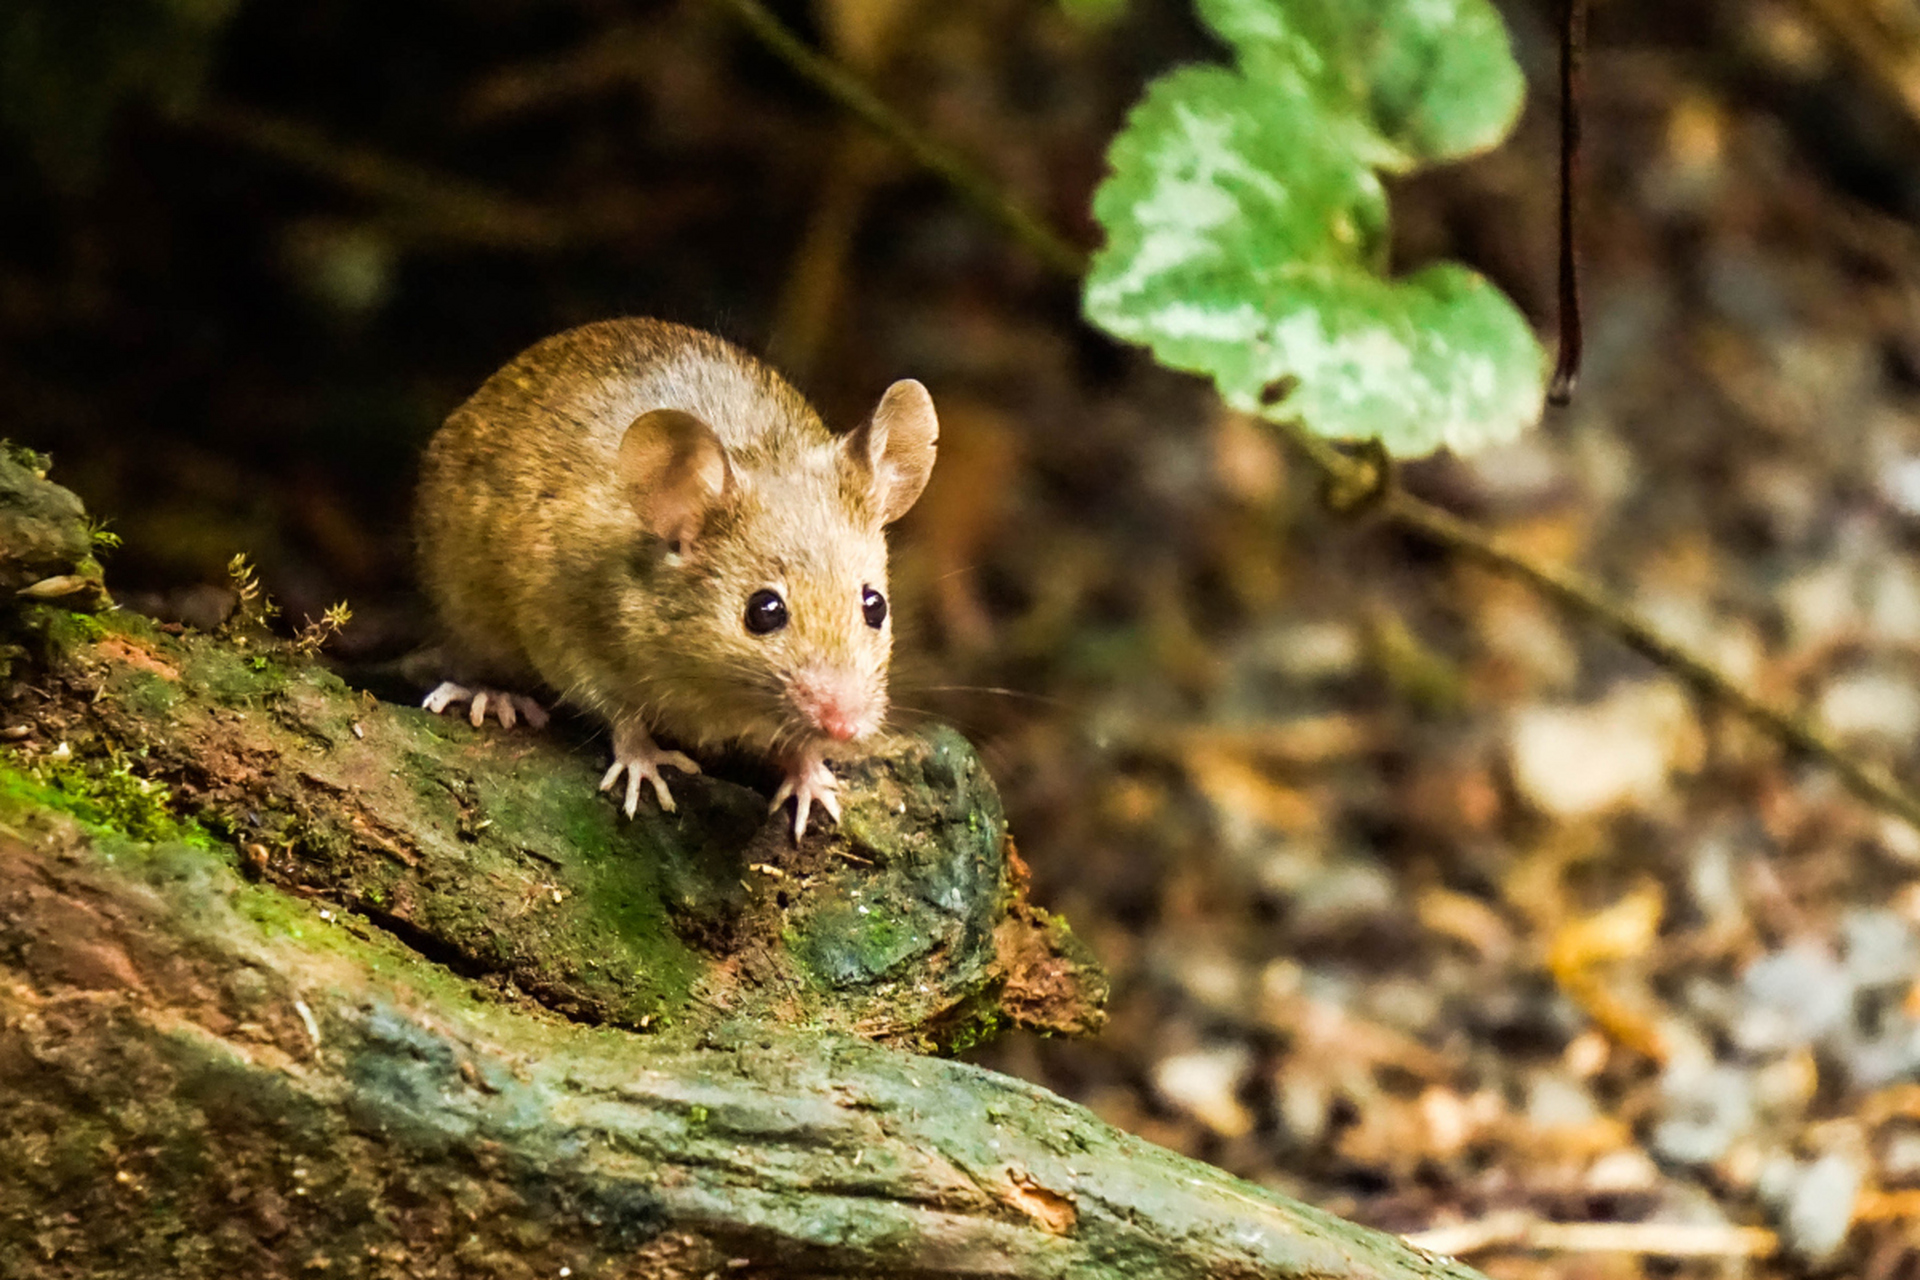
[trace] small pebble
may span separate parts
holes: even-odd
[[[1248,975],[1235,957],[1218,948],[1190,943],[1172,946],[1162,953],[1172,977],[1186,995],[1204,1008],[1216,1010],[1234,1010],[1244,1007],[1247,1000]]]
[[[1330,1103],[1329,1095],[1324,1081],[1317,1077],[1304,1076],[1294,1073],[1282,1073],[1275,1086],[1275,1097],[1280,1119],[1298,1144],[1306,1147],[1317,1143],[1325,1132]]]
[[[1897,510],[1910,517],[1920,517],[1920,457],[1903,457],[1894,460],[1882,467],[1878,479],[1878,486],[1882,496]]]
[[[1886,1012],[1879,1033],[1870,1039],[1851,1039],[1843,1046],[1842,1061],[1853,1087],[1865,1089],[1877,1089],[1912,1079],[1920,1070],[1920,1024],[1906,1013]]]
[[[1670,1063],[1662,1082],[1662,1107],[1665,1117],[1653,1130],[1652,1147],[1663,1157],[1683,1164],[1706,1165],[1720,1159],[1737,1139],[1754,1127],[1755,1111],[1747,1073],[1732,1067],[1700,1062],[1690,1057]]]
[[[1554,1072],[1542,1072],[1533,1079],[1529,1087],[1526,1112],[1528,1121],[1537,1129],[1580,1129],[1592,1124],[1600,1114],[1586,1088]]]
[[[1892,744],[1905,744],[1920,733],[1920,692],[1911,681],[1891,673],[1866,671],[1840,677],[1827,685],[1819,701],[1819,716],[1831,731],[1846,737],[1874,738]]]
[[[1744,902],[1737,876],[1734,842],[1723,833],[1715,833],[1698,843],[1685,862],[1691,896],[1703,915],[1716,922],[1734,922],[1744,916]]]
[[[1878,829],[1879,840],[1884,849],[1895,858],[1908,863],[1920,863],[1920,830],[1905,819],[1889,814],[1882,817]],[[1920,913],[1909,913],[1919,920]]]
[[[1693,766],[1701,752],[1701,737],[1689,700],[1677,685],[1662,680],[1625,685],[1599,703],[1585,706],[1533,706],[1518,713],[1508,734],[1508,749],[1517,786],[1539,808],[1559,818],[1595,815],[1628,803],[1648,803],[1664,794],[1672,771]]]
[[[1800,1118],[1817,1090],[1819,1082],[1818,1066],[1811,1051],[1803,1049],[1768,1062],[1753,1074],[1753,1088],[1757,1105],[1770,1115],[1794,1119]]]
[[[1800,1168],[1791,1182],[1791,1189],[1780,1206],[1782,1227],[1793,1249],[1813,1261],[1823,1259],[1838,1249],[1848,1235],[1863,1179],[1863,1170],[1852,1160],[1835,1152]]]
[[[1294,680],[1303,682],[1328,681],[1347,677],[1358,667],[1362,657],[1362,645],[1356,628],[1349,623],[1336,621],[1316,621],[1293,624],[1278,628],[1261,639],[1257,645],[1257,656],[1262,665]]]
[[[1530,687],[1543,693],[1571,689],[1580,675],[1581,657],[1579,649],[1560,616],[1536,598],[1515,595],[1496,597],[1483,607],[1478,623],[1487,651],[1525,675]]]
[[[1644,1152],[1635,1147],[1603,1154],[1589,1169],[1584,1180],[1585,1189],[1592,1194],[1619,1194],[1651,1191],[1659,1184],[1660,1176],[1657,1166]]]
[[[1856,985],[1832,954],[1818,943],[1799,943],[1750,964],[1743,978],[1744,1007],[1731,1031],[1737,1044],[1751,1052],[1775,1052],[1812,1044],[1841,1031],[1851,1019]]]
[[[1366,855],[1353,852],[1304,882],[1293,902],[1293,909],[1302,926],[1328,928],[1360,918],[1382,914],[1394,910],[1399,899],[1400,887],[1388,870]]]
[[[1543,437],[1528,434],[1513,441],[1480,449],[1463,460],[1463,465],[1471,473],[1484,501],[1509,509],[1534,507],[1564,491],[1570,480],[1568,461],[1562,452],[1551,447]]]
[[[1909,1181],[1920,1176],[1920,1131],[1903,1129],[1895,1132],[1886,1139],[1880,1162],[1881,1177],[1887,1181]]]
[[[1868,591],[1869,624],[1876,639],[1884,643],[1920,646],[1920,572],[1903,559],[1890,559],[1876,566]]]
[[[1855,983],[1865,987],[1903,986],[1920,973],[1920,952],[1911,923],[1891,911],[1870,909],[1850,911],[1841,921],[1846,970]]]
[[[1218,1135],[1227,1138],[1242,1137],[1253,1129],[1253,1117],[1236,1095],[1252,1068],[1252,1053],[1245,1045],[1231,1044],[1161,1058],[1152,1071],[1152,1080],[1156,1091],[1165,1103],[1197,1120]]]
[[[1844,562],[1827,562],[1794,578],[1778,591],[1775,597],[1785,617],[1791,646],[1801,651],[1825,647],[1858,632],[1862,626],[1852,567]]]

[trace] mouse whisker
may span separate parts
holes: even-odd
[[[902,687],[913,693],[962,693],[983,694],[1056,707],[1065,707],[1069,705],[1064,699],[1005,687],[952,684],[944,685],[921,684],[914,682],[902,682]]]
[[[926,581],[936,584],[945,582],[957,577],[977,572],[980,567],[976,562],[951,569]]]
[[[952,716],[927,708],[901,704],[892,709],[913,718],[913,723],[935,723],[963,729],[970,734],[985,734],[989,727],[978,721]],[[895,719],[890,713],[889,724]]]

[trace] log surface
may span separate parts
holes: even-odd
[[[179,636],[115,615],[77,614],[32,594],[0,602],[0,1275],[34,1277],[874,1276],[1472,1278],[1474,1273],[1133,1138],[1045,1091],[915,1048],[950,1048],[1012,1024],[1073,1033],[1097,1026],[1104,981],[1061,923],[1032,907],[990,783],[966,742],[942,730],[907,739],[850,771],[846,820],[794,850],[743,772],[678,783],[681,813],[626,823],[596,791],[598,750],[577,737],[478,730],[373,699],[263,636]],[[77,504],[37,492],[47,481],[0,448],[0,524],[31,505],[64,527],[0,546],[0,569],[24,581],[100,580]]]

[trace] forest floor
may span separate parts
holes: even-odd
[[[540,191],[555,204],[644,193],[632,237],[606,250],[429,249],[191,135],[128,177],[124,155],[74,224],[108,247],[89,303],[77,230],[10,294],[0,385],[20,391],[8,432],[41,449],[127,543],[110,567],[132,604],[189,621],[221,614],[225,557],[250,550],[294,619],[349,597],[348,658],[385,657],[419,638],[402,521],[407,461],[439,416],[524,341],[611,310],[656,310],[773,350],[836,421],[849,422],[896,375],[933,387],[943,426],[935,483],[896,541],[897,702],[967,731],[998,781],[1039,902],[1064,913],[1113,974],[1112,1022],[1091,1041],[1009,1040],[973,1056],[1079,1099],[1117,1125],[1370,1225],[1416,1234],[1505,1280],[1838,1273],[1893,1278],[1920,1264],[1920,835],[1536,595],[1368,522],[1331,516],[1273,436],[1076,321],[1071,291],[731,38],[713,13],[683,5],[658,18],[625,75],[592,80],[614,38],[564,33],[523,63],[496,47],[458,50],[460,127],[381,126],[333,109],[332,127],[524,189],[531,162],[490,159],[502,135],[524,156],[567,124],[614,149],[562,148]],[[1727,3],[1635,28],[1655,7],[1627,3],[1594,35],[1586,181],[1587,370],[1575,402],[1514,446],[1406,467],[1408,488],[1603,580],[1758,692],[1809,706],[1854,749],[1909,778],[1920,772],[1920,249],[1910,186],[1920,145],[1869,108],[1850,64],[1781,6]],[[933,20],[878,76],[891,99],[1091,243],[1084,205],[1107,137],[1146,71],[1208,49],[1181,16],[1144,3],[1107,28],[1008,1]],[[1462,257],[1551,321],[1553,127],[1545,99],[1502,152],[1397,189],[1397,257]],[[114,196],[150,184],[184,224],[210,215],[178,185],[200,165],[276,197],[239,215],[242,263],[182,301],[173,258],[143,273]],[[289,49],[240,18],[221,92],[322,112],[262,71]],[[1551,68],[1545,14],[1515,5],[1515,31],[1537,84]],[[376,296],[352,301],[353,232],[374,236]],[[127,376],[108,392],[87,371],[118,352]],[[607,155],[656,166],[626,187]]]

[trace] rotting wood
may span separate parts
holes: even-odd
[[[1030,907],[985,774],[955,735],[911,741],[856,776],[840,832],[792,852],[746,786],[708,778],[687,789],[681,817],[617,827],[592,785],[592,748],[469,730],[375,701],[263,641],[185,636],[10,601],[0,774],[0,1223],[0,1274],[28,1276],[646,1276],[1381,1277],[1472,1277],[1474,1273],[1123,1134],[1044,1090],[899,1045],[950,1044],[1010,1023],[1083,1030],[1097,1018],[1099,978],[1057,922]],[[889,931],[862,922],[914,894],[933,910],[900,909]]]

